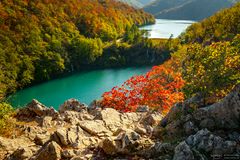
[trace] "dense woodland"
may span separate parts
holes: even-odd
[[[202,21],[202,22],[193,24],[177,39],[172,42],[175,52],[172,52],[171,59],[167,61],[162,65],[155,67],[145,75],[141,76],[136,76],[128,80],[121,86],[115,87],[110,91],[103,94],[102,106],[107,107],[111,106],[116,109],[124,111],[135,111],[138,105],[148,105],[153,109],[162,111],[166,114],[176,101],[180,102],[185,98],[189,98],[195,96],[201,96],[204,100],[204,105],[216,102],[228,94],[236,85],[240,83],[240,2],[231,8],[223,10],[209,18]]]
[[[152,15],[148,14],[141,10],[138,10],[120,2],[109,0],[99,1],[101,0],[71,0],[67,1],[61,0],[41,0],[37,1],[23,0],[2,0],[0,3],[0,86],[0,98],[2,98],[18,89],[25,87],[32,84],[51,79],[63,74],[84,69],[90,66],[94,66],[98,65],[100,67],[111,66],[111,63],[119,62],[119,65],[126,65],[127,60],[118,53],[118,50],[130,50],[139,43],[145,42],[141,32],[135,29],[138,26],[150,23],[154,23],[154,19]],[[107,55],[112,50],[116,51],[115,55]],[[102,65],[101,61],[107,63]]]

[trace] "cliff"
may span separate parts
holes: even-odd
[[[230,94],[220,101],[214,104],[203,107],[203,103],[202,98],[197,96],[175,105],[165,117],[159,113],[151,111],[145,106],[138,107],[137,112],[122,113],[110,108],[103,109],[92,106],[87,106],[73,99],[68,100],[60,107],[59,111],[46,107],[35,99],[24,108],[19,109],[14,118],[18,121],[16,128],[20,134],[14,135],[10,138],[0,137],[0,159],[19,160],[29,159],[34,160],[53,160],[64,159],[62,160],[97,159],[131,158],[138,159],[170,159],[179,160],[186,159],[190,160],[197,159],[208,159],[213,156],[235,156],[239,155],[240,147],[240,86],[237,86]]]

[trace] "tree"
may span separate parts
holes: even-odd
[[[184,82],[181,77],[181,74],[177,73],[170,69],[163,66],[155,66],[145,75],[135,76],[126,81],[121,87],[114,87],[111,91],[107,92],[102,95],[103,98],[101,104],[104,107],[110,107],[126,112],[131,111],[135,111],[138,105],[147,105],[153,109],[166,113],[170,108],[173,104],[183,100],[184,96],[180,89],[184,86]]]

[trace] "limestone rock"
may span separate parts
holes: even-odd
[[[66,149],[68,150],[63,150],[62,153],[62,157],[64,158],[68,158],[68,159],[73,157],[76,156],[76,155],[72,149]]]
[[[1,151],[2,149],[6,151],[11,154],[12,153],[18,149],[19,148],[26,148],[30,146],[35,146],[35,144],[29,139],[25,137],[19,137],[16,139],[12,139],[0,137],[0,147]]]
[[[55,142],[54,141],[50,142],[46,144],[45,145],[43,148],[41,148],[35,156],[30,159],[34,160],[45,160],[47,158],[49,160],[60,160],[61,158],[61,149],[62,151],[61,147]]]
[[[147,115],[145,115],[147,116],[143,118],[141,122],[142,123],[146,125],[148,125],[152,126],[157,124],[163,119],[163,115],[162,114],[158,112],[155,112]]]
[[[14,154],[12,154],[6,159],[10,160],[19,159],[24,160],[28,159],[33,155],[32,151],[27,148],[23,149],[25,148],[21,148],[17,149],[17,150],[12,153]]]
[[[201,123],[201,127],[204,128],[213,129],[211,128],[218,129],[238,129],[240,126],[240,85],[239,85],[228,95],[222,100],[221,101],[210,106],[198,109],[194,114],[194,118],[199,122]]]
[[[47,128],[47,127],[51,127],[52,123],[52,117],[48,116],[47,116],[43,118],[41,126]]]
[[[50,140],[50,135],[48,134],[37,134],[35,138],[34,139],[35,144],[40,145],[42,145],[46,143],[46,142]]]
[[[102,120],[106,126],[108,128],[112,131],[114,132],[115,131],[120,127],[122,126],[121,121],[121,116],[120,118],[121,114],[119,112],[114,109],[110,108],[106,108],[101,111],[100,112],[97,118],[98,119]]]
[[[67,133],[67,129],[65,128],[60,128],[62,129],[57,129],[57,131],[55,132],[56,138],[57,136],[60,142],[60,144],[67,146],[68,144]]]
[[[174,155],[173,160],[184,160],[182,159],[187,160],[194,160],[194,156],[193,153],[190,148],[186,143],[184,140],[183,142],[182,142],[176,147],[174,151]]]
[[[70,99],[66,101],[65,101],[63,105],[60,106],[59,111],[60,113],[64,113],[66,111],[73,111],[80,112],[87,109],[87,106],[86,105],[79,102],[78,100],[74,99]]]
[[[135,131],[140,134],[142,135],[146,135],[147,134],[147,130],[143,127],[140,126],[136,126]]]
[[[237,145],[238,144],[234,141],[226,141],[222,138],[213,134],[209,131],[206,129],[198,131],[195,135],[193,135],[189,136],[186,140],[187,144],[193,148],[197,150],[204,151],[207,153],[218,154],[232,154],[235,152]]]
[[[32,102],[30,102],[27,106],[27,107],[20,109],[19,110],[16,117],[19,119],[24,120],[30,120],[32,118],[36,118],[36,116],[40,117],[49,116],[56,118],[58,116],[58,112],[53,108],[49,108],[37,101],[38,100],[33,99]]]
[[[105,126],[103,122],[104,121],[98,120],[91,121],[87,120],[85,121],[83,121],[79,123],[80,127],[91,135],[96,136],[102,137],[111,136],[112,134],[113,133],[109,131]]]
[[[118,147],[116,143],[113,139],[109,137],[110,138],[105,138],[100,144],[100,148],[102,148],[105,153],[109,155],[113,155],[117,153],[118,151]]]

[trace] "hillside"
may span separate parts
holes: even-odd
[[[136,8],[141,8],[145,5],[143,4],[137,0],[117,0],[119,1],[127,4]]]
[[[223,8],[226,8],[232,6],[235,2],[236,1],[224,0],[182,0],[178,1],[174,0],[170,0],[166,1],[167,0],[157,0],[152,3],[144,7],[145,11],[153,14],[156,18],[169,19],[193,20],[201,20],[212,15],[218,11]]]
[[[111,0],[104,1],[92,0],[72,0],[68,1],[48,0],[33,1],[27,0],[4,0],[0,2],[0,69],[0,99],[6,95],[13,92],[17,89],[23,88],[31,84],[48,80],[60,75],[74,71],[78,71],[96,62],[97,58],[102,56],[105,48],[118,38],[122,38],[126,32],[126,30],[130,31],[132,26],[137,26],[155,22],[153,16],[122,3]]]
[[[119,1],[130,5],[131,6],[132,6],[136,8],[142,8],[147,5],[154,1],[155,0],[117,0]]]

